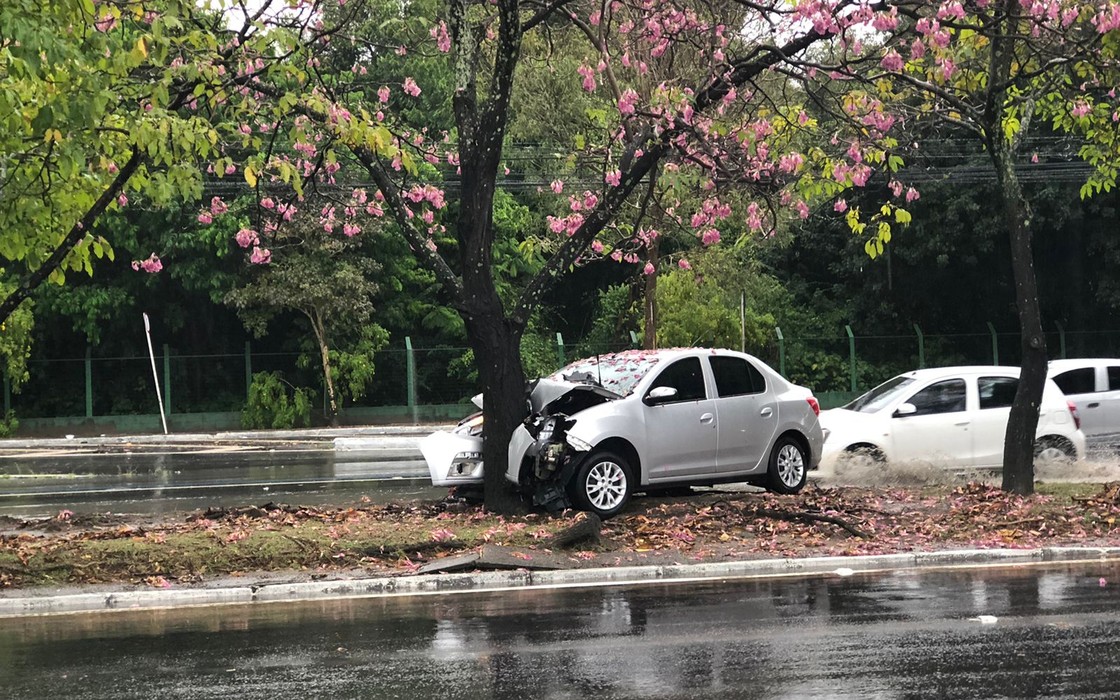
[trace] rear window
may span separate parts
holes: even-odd
[[[1011,377],[980,377],[978,381],[979,401],[980,409],[990,409],[1008,407],[1012,405],[1018,387],[1018,379]]]
[[[746,360],[734,357],[711,356],[709,360],[714,374],[718,396],[723,397],[762,393],[765,389],[765,381],[759,370]]]
[[[1069,370],[1056,375],[1052,378],[1063,392],[1068,395],[1091,393],[1095,392],[1095,368],[1090,367]]]
[[[1120,390],[1120,366],[1110,366],[1107,368],[1108,386],[1108,391],[1115,391]]]

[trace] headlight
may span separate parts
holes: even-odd
[[[574,436],[569,433],[566,439],[568,444],[575,450],[583,452],[589,451],[593,448],[591,444],[581,439]]]
[[[463,421],[453,431],[453,433],[474,436],[481,435],[483,427],[483,418],[482,413]]]

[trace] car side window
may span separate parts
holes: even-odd
[[[1011,377],[982,377],[978,378],[979,406],[981,410],[1008,407],[1012,405],[1018,387],[1018,379]]]
[[[921,390],[912,396],[909,401],[917,410],[913,415],[926,415],[957,412],[964,411],[966,407],[966,387],[964,379],[953,379],[936,383]]]
[[[1065,395],[1071,395],[1091,393],[1095,392],[1095,369],[1091,367],[1068,370],[1056,375],[1053,379]]]
[[[1111,391],[1115,391],[1120,390],[1120,366],[1107,366],[1108,390]]]
[[[728,397],[761,393],[765,391],[766,385],[764,378],[760,371],[747,360],[735,357],[711,356],[709,360],[713,371],[718,397]]]
[[[699,358],[691,357],[679,360],[666,367],[651,385],[650,389],[664,386],[675,388],[678,392],[675,402],[700,400],[706,398],[706,392],[703,375]]]

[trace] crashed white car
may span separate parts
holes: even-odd
[[[507,479],[532,496],[533,503],[554,510],[573,506],[608,518],[620,511],[635,491],[730,482],[750,482],[780,493],[797,493],[820,458],[824,438],[818,421],[819,405],[808,388],[791,384],[757,358],[732,350],[689,349],[635,350],[583,359],[529,385],[530,415],[515,431],[509,446]],[[474,414],[450,432],[437,432],[423,439],[420,446],[435,486],[477,485],[483,482],[481,414]]]

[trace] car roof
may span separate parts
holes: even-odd
[[[1120,365],[1120,359],[1114,358],[1068,358],[1066,359],[1057,359],[1049,361],[1049,367],[1055,370],[1076,368],[1093,367],[1102,364],[1112,363],[1110,364]]]
[[[904,373],[900,376],[911,377],[918,380],[936,379],[942,377],[966,375],[990,375],[1019,377],[1020,367],[989,365],[975,365],[973,366],[955,366],[919,369]]]
[[[632,357],[637,358],[654,357],[660,360],[670,360],[680,357],[707,354],[708,355],[732,355],[742,357],[748,356],[736,350],[693,347],[674,347],[674,348],[644,349],[631,349],[610,353],[603,353],[602,357],[609,356],[619,358],[625,358]]]

